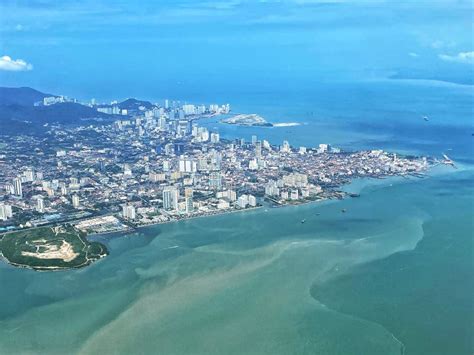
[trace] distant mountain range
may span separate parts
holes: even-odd
[[[42,101],[46,97],[57,96],[55,95],[44,93],[28,87],[13,88],[5,87],[0,87],[0,106],[10,105],[33,106],[35,102]]]
[[[55,123],[70,124],[76,124],[82,120],[89,119],[114,119],[115,116],[99,112],[91,107],[71,102],[59,103],[47,106],[34,106],[35,103],[41,101],[46,97],[57,96],[52,94],[43,93],[34,89],[28,87],[12,88],[0,87],[0,134],[16,134],[20,133],[29,134],[37,134],[44,130],[42,125]]]

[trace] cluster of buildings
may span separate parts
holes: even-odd
[[[56,125],[45,127],[44,136],[34,139],[26,136],[2,137],[4,155],[0,155],[0,228],[32,226],[61,221],[79,221],[85,230],[102,232],[109,226],[116,228],[126,225],[145,225],[257,207],[263,203],[279,204],[296,203],[339,196],[338,187],[356,177],[379,177],[393,175],[420,174],[429,167],[430,162],[425,158],[408,158],[381,151],[345,152],[324,143],[312,148],[292,146],[286,139],[279,146],[253,135],[249,141],[244,139],[224,140],[219,134],[199,125],[198,120],[210,113],[229,113],[229,105],[203,107],[186,104],[178,107],[167,101],[164,105],[135,110],[132,115],[106,123],[97,123],[71,127]]]
[[[36,102],[35,101],[34,106],[49,106],[60,103],[73,102],[77,102],[77,100],[75,99],[69,98],[65,96],[47,96],[49,97],[44,97],[42,101]]]
[[[230,105],[228,104],[221,105],[213,104],[207,106],[203,105],[185,104],[181,105],[179,102],[166,100],[164,106],[153,105],[149,102],[130,99],[120,103],[116,101],[114,101],[109,104],[97,104],[94,99],[87,105],[94,108],[99,112],[114,115],[133,116],[131,117],[142,116],[145,118],[153,118],[158,119],[164,116],[171,120],[178,119],[182,120],[190,116],[214,115],[219,114],[226,114],[230,113]]]

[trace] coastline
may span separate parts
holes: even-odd
[[[286,208],[303,206],[307,205],[332,202],[345,200],[348,198],[355,198],[350,196],[350,193],[359,192],[365,188],[371,186],[387,186],[394,183],[405,182],[414,182],[419,180],[421,178],[414,179],[410,179],[405,176],[397,175],[382,177],[380,178],[368,177],[353,179],[348,183],[341,185],[337,191],[343,193],[343,198],[327,197],[321,199],[309,200],[298,200],[293,203],[279,204],[269,202],[269,205],[261,205],[254,207],[243,209],[237,209],[230,211],[225,211],[204,215],[199,215],[160,222],[156,222],[135,226],[123,231],[114,231],[88,234],[88,236],[99,236],[117,233],[118,234],[123,234],[129,232],[139,231],[140,229],[159,225],[168,224],[203,218],[218,216],[236,213],[242,213],[259,210],[263,208]],[[364,182],[360,187],[353,191],[349,190],[352,184],[362,181]],[[426,173],[426,178],[436,175],[429,174],[430,170]]]
[[[115,234],[118,236],[125,236],[130,233],[138,232],[142,229],[163,224],[169,224],[184,221],[236,213],[241,213],[260,210],[262,207],[269,208],[276,208],[295,207],[326,202],[346,200],[348,197],[355,198],[351,194],[357,195],[364,189],[371,186],[387,186],[396,183],[416,181],[420,179],[438,175],[449,174],[452,168],[444,165],[434,165],[425,171],[425,175],[422,176],[409,174],[407,175],[392,175],[380,177],[372,176],[362,177],[353,179],[337,187],[337,189],[331,191],[334,195],[312,200],[297,200],[282,204],[266,200],[267,205],[261,204],[255,207],[240,209],[217,211],[210,213],[169,220],[131,226],[128,223],[128,228],[123,230],[115,230],[86,234],[85,239],[91,237],[92,239],[110,234]],[[30,266],[11,262],[2,255],[0,250],[0,259],[14,267],[31,269],[35,271],[66,271],[72,269],[77,269],[89,266],[94,262],[68,268],[42,268],[38,269]],[[104,259],[108,254],[107,254],[94,261]],[[2,233],[2,235],[14,232],[14,231]],[[467,168],[463,166],[460,170],[464,170]],[[416,178],[418,179],[410,179],[410,177]]]

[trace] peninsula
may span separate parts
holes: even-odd
[[[84,267],[101,258],[108,254],[106,247],[98,242],[90,242],[85,238],[85,234],[68,225],[53,227],[45,227],[29,229],[7,233],[0,236],[0,254],[6,261],[15,266],[29,268],[40,271],[51,270],[58,270]]]

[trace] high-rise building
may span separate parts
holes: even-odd
[[[35,179],[35,174],[33,169],[29,169],[24,172],[24,175],[26,182],[33,182]]]
[[[214,189],[221,189],[222,185],[222,178],[220,172],[212,172],[209,176],[209,186]]]
[[[22,187],[22,182],[21,178],[16,178],[13,180],[13,184],[14,190],[13,190],[15,195],[22,197],[23,196]]]
[[[237,205],[241,208],[246,208],[249,202],[248,197],[248,195],[244,195],[246,194],[242,195],[237,199]]]
[[[192,115],[196,114],[196,109],[195,105],[191,104],[186,104],[182,106],[182,109],[185,115]]]
[[[192,188],[185,188],[184,196],[187,197],[193,197],[193,194],[194,192]]]
[[[36,210],[41,213],[44,213],[44,199],[41,197],[40,196],[37,200],[37,205]]]
[[[72,204],[74,208],[79,208],[80,204],[80,200],[78,195],[73,195],[72,198]]]
[[[158,127],[162,130],[166,130],[167,122],[166,123],[166,118],[164,117],[160,117],[158,120]]]
[[[136,217],[136,211],[134,206],[132,205],[128,205],[128,204],[122,206],[122,214],[123,218],[131,220],[134,220]]]
[[[256,207],[257,203],[256,197],[252,195],[248,195],[248,202],[251,207]]]
[[[281,152],[283,152],[287,153],[291,151],[290,145],[288,141],[286,140],[284,140],[282,145],[280,149]]]
[[[210,139],[211,143],[215,144],[220,142],[220,137],[219,133],[211,133],[210,135]]]
[[[269,196],[278,196],[280,195],[280,191],[276,181],[272,180],[267,183],[265,187],[265,194]]]
[[[295,190],[291,190],[290,195],[290,199],[293,200],[298,200],[299,198],[299,193],[298,189],[293,189]]]
[[[179,196],[179,192],[177,188],[173,186],[169,186],[164,188],[163,193],[163,208],[166,210],[176,210],[178,206]]]
[[[182,156],[179,161],[179,171],[185,173],[189,173],[196,172],[197,170],[197,163],[193,160],[190,159],[183,156]]]
[[[251,137],[251,141],[252,145],[255,145],[257,141],[257,137],[256,135],[252,135]]]
[[[5,184],[4,188],[7,194],[14,194],[14,185],[10,183],[6,183],[8,184]]]
[[[192,213],[194,211],[194,207],[193,198],[192,196],[186,196],[185,199],[186,213]]]
[[[2,203],[1,205],[0,203],[0,220],[5,221],[12,217],[13,216],[12,209],[10,205],[6,205]]]
[[[319,148],[317,150],[318,153],[324,153],[328,151],[330,147],[329,144],[319,144]]]
[[[261,141],[257,141],[255,144],[255,155],[257,158],[261,158],[262,156],[262,145]]]

